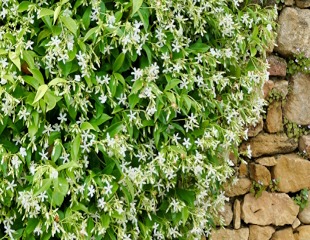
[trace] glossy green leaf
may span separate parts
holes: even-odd
[[[41,10],[40,8],[39,18],[41,18],[47,16],[54,15],[54,11],[46,8],[42,8]]]
[[[143,2],[143,0],[131,0],[132,2],[132,16],[139,10]]]
[[[77,33],[77,31],[78,27],[75,21],[70,17],[61,16],[61,20],[68,30],[72,32],[75,36]]]
[[[44,84],[45,85],[42,85],[39,87],[35,96],[35,98],[33,102],[33,104],[39,101],[45,94],[48,89],[48,85]]]
[[[114,72],[118,71],[121,67],[123,63],[125,58],[125,54],[124,53],[120,53],[118,57],[116,59],[113,65],[113,72]]]

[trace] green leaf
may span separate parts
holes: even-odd
[[[98,126],[99,126],[105,122],[112,118],[112,117],[104,113],[97,119],[93,119],[89,122]]]
[[[71,152],[72,159],[73,161],[77,161],[79,157],[79,153],[80,147],[81,137],[79,133],[75,138],[72,145]]]
[[[90,18],[91,12],[91,7],[88,7],[84,12],[82,19],[83,25],[84,25],[84,29],[88,29],[90,24],[91,16]]]
[[[64,197],[67,193],[69,188],[68,181],[64,178],[60,177],[56,179],[55,180],[54,187],[54,191],[56,191],[63,195]]]
[[[139,96],[136,94],[132,94],[128,96],[129,105],[130,109],[133,109],[140,100]]]
[[[101,218],[101,223],[103,228],[108,228],[110,223],[110,216],[106,214],[102,214],[100,220]]]
[[[143,2],[143,0],[132,0],[132,7],[133,5],[132,9],[132,13],[131,16],[133,16],[140,8]]]
[[[61,10],[61,5],[57,6],[56,10],[55,8],[53,23],[54,25],[56,22],[58,17]]]
[[[9,52],[9,58],[15,65],[19,70],[20,72],[21,70],[21,64],[19,56],[16,52]]]
[[[182,215],[182,219],[183,225],[184,227],[186,223],[189,216],[189,212],[187,207],[185,207],[187,206],[183,207],[181,211]]]
[[[48,85],[44,84],[45,85],[42,85],[38,88],[35,98],[33,102],[33,104],[39,101],[45,94],[48,89]]]
[[[148,31],[149,23],[149,10],[146,8],[141,8],[143,9],[139,9],[138,12],[140,18],[143,23],[145,30]]]
[[[35,196],[36,196],[43,192],[48,190],[50,188],[52,181],[52,179],[43,179],[42,182],[41,187],[36,191],[35,192]]]
[[[23,58],[26,62],[28,65],[30,69],[34,69],[35,68],[34,59],[32,55],[33,52],[29,51],[25,50],[27,51],[23,51]]]
[[[65,79],[61,78],[56,78],[54,79],[48,83],[49,88],[50,86],[54,86],[58,84],[59,83],[67,83],[67,81]]]
[[[121,67],[123,63],[125,58],[125,54],[123,53],[121,53],[116,59],[113,65],[113,72],[114,72],[118,71]]]
[[[62,192],[57,191],[53,191],[52,196],[52,203],[59,207],[63,203],[64,199],[64,194],[63,196]]]
[[[32,4],[32,3],[28,1],[24,1],[20,3],[18,7],[17,12],[20,12],[18,13],[23,12],[27,10],[28,10],[29,5]]]
[[[69,162],[59,166],[58,168],[57,166],[57,170],[58,172],[64,169],[65,169],[69,168],[67,169],[73,168],[71,169],[76,168],[80,167],[79,166],[78,163],[74,161],[71,161]]]
[[[135,81],[133,85],[131,90],[131,94],[135,94],[143,87],[144,83],[145,82],[141,79],[139,79]]]
[[[57,101],[56,97],[50,90],[48,91],[47,91],[44,97],[44,100],[47,106],[46,107],[46,112],[47,112],[53,109],[54,108],[55,108]]]
[[[51,156],[52,161],[55,162],[58,160],[61,155],[62,151],[62,147],[61,143],[58,143],[54,145]]]
[[[95,130],[96,132],[96,130],[92,124],[88,122],[83,122],[80,127],[81,130]]]
[[[75,21],[70,17],[61,16],[61,20],[67,28],[70,31],[76,36],[78,28],[78,27]]]
[[[40,72],[41,71],[35,68],[31,69],[29,69],[33,76],[38,82],[40,85],[44,85],[44,79],[42,73]]]
[[[88,31],[85,35],[84,37],[84,41],[88,40],[99,28],[99,26],[95,26],[97,27],[92,28],[89,30]]]
[[[40,13],[38,18],[41,18],[45,16],[54,15],[54,11],[46,8],[42,8],[41,10],[40,8]]]
[[[35,228],[38,224],[39,223],[39,219],[37,218],[28,218],[27,225],[27,227],[25,229],[26,234],[28,234],[28,235],[32,233]]]
[[[122,130],[123,126],[123,123],[122,122],[118,122],[116,123],[115,123],[108,128],[107,131],[109,133],[110,137],[113,137]]]
[[[178,85],[181,81],[182,80],[176,79],[171,79],[173,80],[169,81],[165,88],[165,91],[169,90],[173,88]]]

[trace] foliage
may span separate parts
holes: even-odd
[[[261,88],[267,77],[265,51],[275,38],[274,32],[276,9],[266,9],[245,3],[239,6],[240,0],[144,0],[118,1],[102,0],[50,1],[40,0],[32,1],[2,0],[0,4],[1,8],[0,45],[0,123],[0,206],[0,222],[4,238],[39,239],[125,239],[200,239],[202,234],[208,234],[225,199],[221,186],[232,174],[231,162],[228,156],[247,135],[242,126],[256,123],[264,103],[261,97]]]
[[[254,198],[258,198],[262,195],[263,191],[267,191],[274,192],[278,191],[278,189],[279,179],[272,179],[269,184],[270,185],[265,185],[260,181],[253,181],[250,189],[250,193],[251,193],[256,197]]]
[[[306,74],[310,73],[310,58],[306,56],[305,55],[303,52],[299,52],[299,53],[293,56],[293,59],[290,59],[288,62],[287,70],[288,74],[292,75],[299,72],[306,73]]]
[[[308,206],[308,198],[309,190],[307,189],[302,189],[299,194],[298,194],[294,197],[293,198],[294,202],[298,205],[300,206],[301,210],[302,210],[306,207]]]

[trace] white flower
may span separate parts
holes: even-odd
[[[272,27],[271,24],[268,24],[266,28],[267,28],[268,31],[272,31]]]
[[[67,121],[67,117],[66,119],[67,114],[65,113],[60,113],[58,118],[57,116],[57,119],[62,123]]]
[[[188,149],[191,145],[190,140],[191,139],[187,138],[185,140],[184,138],[183,145]]]
[[[92,198],[93,197],[96,190],[95,189],[93,185],[90,185],[88,188],[88,194],[87,195]]]
[[[107,100],[107,96],[104,94],[102,94],[99,98],[100,101],[103,105]]]
[[[50,173],[50,177],[51,179],[55,179],[58,178],[58,171],[57,170],[53,168],[54,169],[51,169]]]
[[[24,147],[20,147],[20,151],[19,149],[20,154],[22,157],[26,157],[27,155],[26,149]]]
[[[11,162],[12,166],[16,169],[18,169],[20,165],[22,162],[17,155],[14,155],[12,158]]]

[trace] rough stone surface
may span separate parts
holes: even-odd
[[[279,57],[274,55],[271,55],[267,57],[267,60],[269,64],[269,68],[268,71],[270,76],[279,76],[284,77],[286,76],[286,72],[287,64],[285,60],[285,59]]]
[[[260,134],[246,142],[242,143],[240,147],[241,152],[247,151],[246,150],[248,145],[250,145],[252,153],[252,157],[259,157],[265,155],[271,155],[283,153],[288,153],[293,151],[297,148],[298,144],[293,139],[289,139],[284,133],[278,134],[274,134],[260,133]]]
[[[289,154],[285,155],[280,155],[277,160],[277,165],[274,166],[272,170],[272,178],[279,179],[278,188],[280,192],[296,192],[304,188],[310,187],[310,162],[304,159],[296,154]]]
[[[258,123],[254,126],[252,126],[248,127],[248,137],[253,137],[258,135],[263,129],[263,120],[264,119],[260,118]]]
[[[248,193],[251,187],[251,181],[247,178],[240,178],[234,185],[228,184],[226,184],[224,185],[225,195],[229,197],[232,197],[246,194],[247,193]]]
[[[304,224],[310,224],[310,205],[309,203],[308,206],[303,209],[298,215],[299,220]],[[308,196],[308,203],[310,202],[310,196]]]
[[[248,175],[248,165],[244,163],[241,163],[239,167],[239,176],[240,178],[245,177],[249,176]]]
[[[299,208],[294,202],[287,194],[281,193],[269,193],[264,191],[260,197],[256,198],[251,194],[245,195],[243,203],[241,207],[242,211],[241,216],[245,223],[255,224],[264,226],[272,224],[278,226],[282,226],[286,224],[292,224],[298,214]]]
[[[223,229],[212,230],[210,240],[248,240],[249,234],[249,228],[242,228],[237,230]]]
[[[282,105],[280,101],[275,101],[271,103],[268,108],[266,120],[266,130],[270,133],[274,133],[283,131],[282,114]]]
[[[265,82],[263,88],[264,98],[266,99],[269,95],[270,91],[272,90],[274,86],[274,82],[270,80],[269,80]]]
[[[296,8],[286,7],[281,12],[279,19],[279,24],[277,44],[275,48],[276,51],[285,56],[289,56],[294,54],[298,54],[300,52],[304,52],[306,56],[310,56],[310,47],[309,49],[310,41],[309,33],[310,31],[310,10],[306,9],[300,9]]]
[[[231,222],[233,218],[233,214],[232,207],[230,203],[226,203],[224,207],[223,211],[219,212],[219,213],[223,220],[223,224],[224,226],[228,226]],[[220,225],[219,223],[218,225]]]
[[[301,223],[299,219],[297,218],[296,218],[293,223],[292,226],[293,229],[295,229],[300,226]]]
[[[288,81],[284,80],[278,80],[274,81],[274,86],[272,90],[275,94],[279,94],[282,98],[285,98],[287,96],[288,92]]]
[[[297,7],[302,8],[306,8],[310,7],[310,0],[296,0],[296,3]]]
[[[305,125],[310,125],[310,93],[309,95],[310,89],[310,74],[296,73],[298,74],[293,75],[290,81],[289,85],[291,90],[287,96],[286,104],[283,107],[283,113],[286,118],[290,121],[298,124]]]
[[[301,136],[299,139],[299,151],[304,152],[309,156],[310,156],[310,135],[303,135],[305,136]]]
[[[275,229],[274,228],[270,226],[266,226],[250,225],[249,228],[249,240],[270,240],[270,239],[272,235],[275,231]]]
[[[279,230],[274,233],[271,239],[272,240],[295,240],[293,233],[293,229],[291,228],[284,228],[286,229]]]
[[[285,0],[285,4],[286,6],[290,6],[294,5],[295,1],[293,0]]]
[[[250,178],[256,181],[261,183],[265,186],[268,186],[271,180],[271,175],[268,169],[264,166],[257,164],[251,163],[249,166]]]
[[[310,238],[310,226],[308,225],[303,225],[305,226],[301,226],[297,228],[298,236],[298,238],[296,239],[301,240],[309,240]]]
[[[234,229],[240,229],[241,225],[241,204],[239,200],[237,199],[234,201],[233,214],[234,212],[233,217],[233,221]]]
[[[275,157],[271,156],[273,157],[268,157],[258,158],[254,161],[257,163],[264,166],[275,166],[277,163],[277,159],[276,161]]]

